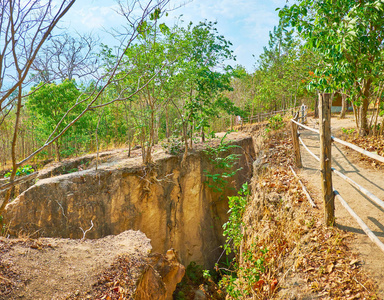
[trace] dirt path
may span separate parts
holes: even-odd
[[[338,200],[335,200],[335,207],[336,223],[338,227],[344,230],[355,233],[356,238],[352,245],[352,249],[360,255],[361,263],[366,270],[371,273],[373,277],[379,286],[379,296],[384,299],[384,254],[366,235],[357,223],[340,203]],[[367,166],[367,164],[362,164],[354,151],[338,144],[334,143],[332,149],[332,166],[356,182],[370,191],[384,201],[384,177],[383,173]],[[381,241],[384,242],[384,209],[377,205],[368,198],[363,195],[356,189],[339,177],[333,174],[333,186],[348,203],[353,210],[357,213]],[[319,164],[302,146],[301,151],[303,165],[303,169],[300,171],[301,177],[308,181],[311,194],[316,195],[318,206],[322,209],[322,204],[319,200],[321,190]],[[301,130],[301,136],[304,142],[312,152],[319,156],[319,135],[306,130]],[[336,135],[340,132],[342,127],[351,129],[354,125],[352,116],[345,120],[339,120],[333,117],[331,121],[332,134]],[[317,120],[309,120],[309,125],[316,127]]]

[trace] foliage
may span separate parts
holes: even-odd
[[[248,204],[250,194],[248,186],[246,182],[242,187],[237,196],[228,197],[229,201],[229,219],[223,226],[224,232],[224,236],[226,236],[226,242],[224,246],[227,255],[231,253],[235,254],[235,258],[230,262],[229,260],[224,267],[216,266],[216,269],[221,273],[222,277],[219,283],[219,286],[224,289],[231,298],[236,299],[248,296],[253,287],[259,282],[260,276],[265,270],[265,256],[268,251],[267,249],[260,249],[260,252],[255,251],[257,245],[252,245],[253,247],[243,253],[241,258],[239,249],[243,239],[244,224],[243,221],[243,215]],[[246,289],[239,283],[238,278],[239,274],[245,280],[247,287]],[[206,270],[203,274],[205,278],[210,278],[210,273]],[[243,260],[242,267],[239,267],[238,260]]]
[[[273,130],[277,130],[283,128],[285,125],[284,121],[281,115],[279,114],[277,114],[268,119],[268,128]]]
[[[27,103],[27,107],[31,113],[32,119],[36,127],[36,131],[39,135],[41,142],[45,141],[53,132],[63,130],[81,110],[81,106],[73,110],[72,107],[80,97],[81,93],[74,80],[65,80],[58,84],[54,83],[48,84],[41,83],[31,89],[32,93],[28,98]],[[77,133],[83,136],[82,131],[86,131],[87,125],[86,118],[83,119],[77,123],[75,128]],[[63,137],[56,140],[56,155],[58,160],[62,159],[60,151]],[[66,114],[69,110],[70,114]]]
[[[240,147],[237,145],[230,145],[225,139],[228,133],[227,132],[221,140],[220,139],[220,144],[216,147],[212,147],[208,146],[204,151],[208,156],[210,161],[214,168],[214,172],[219,172],[214,174],[210,173],[208,170],[204,170],[204,174],[208,179],[205,183],[216,192],[223,192],[228,184],[228,179],[234,176],[234,175],[243,168],[238,168],[234,170],[232,169],[238,161],[240,154],[227,154],[229,149],[236,148]]]
[[[348,136],[353,134],[354,132],[355,134],[355,129],[353,128],[347,129],[343,127],[342,129],[341,127],[342,132]]]
[[[34,170],[31,165],[24,165],[26,166],[19,167],[16,171],[16,176],[23,176],[31,174],[35,171]],[[4,178],[7,178],[11,176],[12,172],[12,169],[11,171],[6,173],[4,176]]]
[[[248,289],[248,291],[252,290],[256,284],[260,281],[260,275],[265,272],[265,265],[266,255],[269,250],[265,248],[260,250],[260,256],[256,257],[255,253],[257,248],[256,243],[253,243],[249,249],[243,253],[243,265],[247,267],[240,267],[239,270],[242,274],[242,278],[245,279]]]
[[[185,145],[185,154],[188,150],[188,139],[192,139],[194,131],[200,131],[204,139],[205,128],[210,127],[213,118],[218,117],[221,111],[230,114],[234,113],[236,109],[233,103],[224,94],[225,91],[231,90],[230,79],[234,75],[230,66],[224,64],[226,60],[234,58],[232,50],[230,48],[232,44],[219,34],[215,27],[216,23],[210,22],[201,22],[195,26],[191,22],[185,27],[176,26],[169,30],[166,35],[166,43],[170,53],[175,58],[175,62],[168,72],[168,79],[164,89],[165,94],[170,100],[170,104],[174,107],[181,125],[181,131]]]
[[[368,130],[367,113],[373,85],[378,85],[382,79],[383,66],[382,43],[384,36],[384,3],[378,0],[358,1],[351,1],[347,0],[337,1],[301,0],[289,7],[284,7],[279,14],[283,22],[292,25],[306,42],[306,47],[319,54],[324,63],[314,70],[314,75],[309,84],[310,88],[323,92],[348,91],[354,98],[354,103],[360,108],[360,122],[359,126],[362,134],[366,134]]]
[[[250,191],[249,193],[248,183],[244,183],[239,192],[237,196],[228,197],[229,201],[229,218],[227,222],[223,226],[224,231],[223,234],[226,238],[226,242],[224,246],[224,250],[225,250],[228,256],[232,251],[237,252],[244,234],[242,233],[243,225],[242,218],[249,200]]]
[[[246,298],[252,296],[251,291],[263,284],[263,282],[260,278],[265,271],[265,264],[267,249],[261,249],[257,251],[253,248],[243,253],[243,265],[248,267],[240,267],[236,264],[234,265],[235,271],[230,274],[227,274],[223,276],[219,283],[219,286],[224,289],[225,289],[228,295],[232,299],[237,299]],[[239,276],[245,282],[245,286],[239,282]]]
[[[172,155],[177,155],[181,153],[183,148],[183,144],[180,138],[171,137],[169,141],[165,142],[162,143],[163,148],[165,148],[167,152],[171,154]]]
[[[192,299],[195,297],[195,293],[197,289],[201,289],[202,285],[205,294],[209,294],[210,299],[226,299],[224,293],[220,290],[214,282],[217,281],[217,273],[215,273],[211,276],[207,270],[204,270],[203,266],[197,264],[193,261],[187,266],[186,270],[185,275],[180,283],[178,284],[174,293],[174,299],[178,299],[182,300],[187,299]]]

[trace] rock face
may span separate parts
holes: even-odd
[[[105,166],[96,171],[94,169],[40,180],[7,206],[4,216],[5,223],[10,224],[10,232],[15,235],[20,232],[35,233],[47,237],[83,238],[83,231],[91,227],[91,220],[95,226],[85,234],[87,238],[98,238],[132,229],[144,232],[151,240],[154,252],[164,253],[171,248],[177,249],[180,254],[181,262],[185,265],[192,261],[210,267],[214,265],[222,250],[218,247],[223,243],[222,226],[227,219],[228,202],[227,196],[235,193],[244,182],[250,178],[253,153],[252,137],[245,137],[235,142],[239,147],[230,149],[232,153],[237,153],[241,155],[237,168],[243,167],[232,179],[234,189],[221,196],[206,185],[204,171],[215,172],[206,154],[201,151],[197,151],[189,155],[181,168],[180,159],[182,158],[164,154],[151,166],[133,165],[123,161],[113,166]]]
[[[151,261],[149,265],[145,269],[140,280],[139,280],[135,294],[135,299],[140,300],[149,300],[156,299],[173,300],[172,296],[177,284],[181,281],[185,273],[185,267],[179,263],[175,251],[172,249],[167,251],[165,256],[158,254],[152,255],[150,259]]]

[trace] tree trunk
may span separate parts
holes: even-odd
[[[370,133],[369,132],[368,120],[367,118],[370,94],[370,88],[372,81],[373,80],[369,79],[365,81],[364,80],[364,85],[362,90],[363,102],[362,106],[360,108],[360,128],[359,135],[361,136],[365,136]]]
[[[193,133],[194,125],[194,121],[193,121],[190,127],[190,147],[192,150],[193,146]]]
[[[341,112],[339,117],[340,119],[344,119],[346,114],[347,106],[347,96],[344,92],[341,96],[342,98],[342,107]]]
[[[59,161],[61,161],[60,150],[59,140],[56,140],[55,143],[55,148],[57,161],[61,162]]]
[[[357,129],[359,129],[360,122],[359,121],[359,108],[354,104],[352,104],[354,115],[356,126]]]
[[[188,128],[188,123],[185,122],[183,125],[183,130],[182,128],[183,133],[184,143],[185,149],[184,147],[184,152],[181,164],[183,166],[186,160],[188,153],[189,148],[188,143],[188,136],[187,132]]]
[[[316,96],[314,111],[314,118],[318,118],[319,116],[319,102],[317,97]],[[295,103],[296,105],[296,102]]]
[[[320,165],[321,175],[322,191],[324,207],[325,226],[333,226],[335,218],[334,215],[335,206],[334,205],[334,195],[332,183],[332,179],[331,162],[332,158],[331,153],[331,132],[330,128],[331,116],[331,104],[334,97],[329,94],[323,93],[325,94],[319,94],[320,110],[319,108],[320,118],[320,145],[321,149],[320,154]]]
[[[201,130],[201,140],[203,144],[205,141],[205,135],[204,128],[202,125]]]

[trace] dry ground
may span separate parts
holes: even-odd
[[[109,236],[96,240],[81,240],[41,238],[37,240],[27,239],[18,239],[8,240],[0,238],[0,264],[4,268],[0,270],[0,299],[31,299],[35,300],[42,299],[65,299],[76,296],[80,299],[95,299],[86,293],[92,289],[92,285],[96,283],[101,272],[108,267],[121,255],[128,255],[139,258],[146,257],[151,249],[150,240],[142,233],[138,231],[127,231],[115,236]]]
[[[378,293],[379,297],[384,299],[384,254],[366,235],[357,223],[340,203],[338,200],[335,200],[335,207],[336,225],[341,229],[353,233],[356,238],[351,243],[351,247],[354,252],[358,253],[360,262],[363,264],[363,270],[368,271],[379,286]],[[383,171],[373,167],[370,163],[364,161],[360,155],[354,151],[337,143],[333,143],[332,152],[332,166],[350,178],[370,191],[384,201],[384,178]],[[333,174],[333,186],[348,203],[351,208],[356,212],[376,235],[384,242],[384,209],[377,205],[344,180]],[[319,164],[302,146],[301,149],[303,168],[300,172],[300,176],[308,181],[310,189],[312,194],[319,196],[321,192]],[[336,117],[332,117],[331,124],[332,134],[337,136],[341,135],[343,139],[347,138],[341,131],[342,128],[354,128],[354,121],[351,115],[345,119],[341,120]],[[319,136],[307,130],[301,130],[301,136],[305,144],[309,147],[312,152],[319,156]],[[308,124],[318,129],[317,120],[310,119]]]

